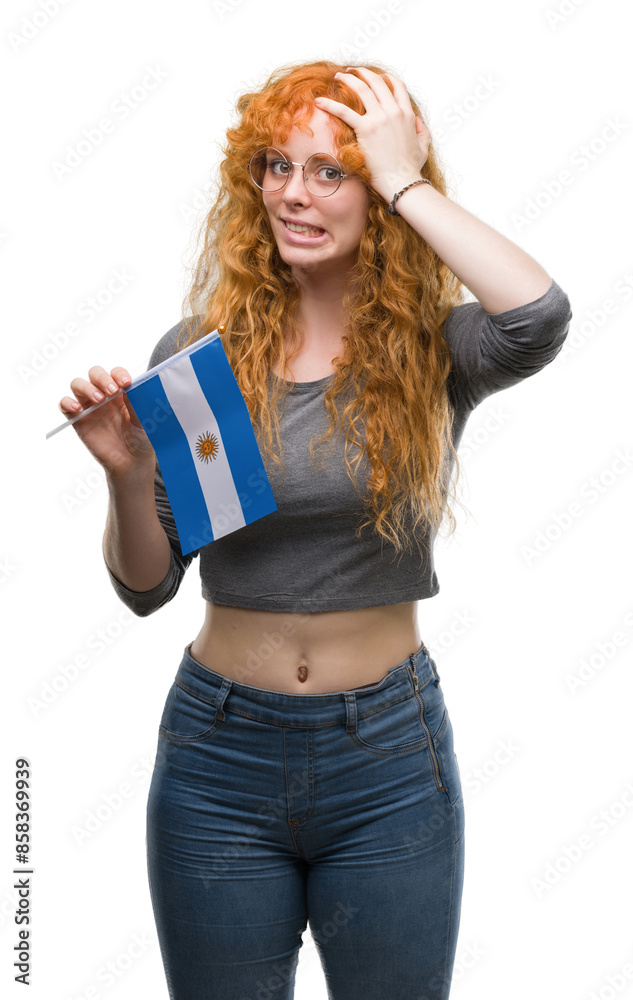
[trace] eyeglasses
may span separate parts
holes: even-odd
[[[272,147],[263,147],[255,152],[250,159],[248,168],[251,179],[256,186],[265,192],[274,192],[282,189],[294,172],[294,166],[302,166],[304,182],[309,192],[318,197],[326,197],[336,193],[343,179],[353,175],[344,173],[337,159],[329,154],[321,153],[312,154],[304,165],[290,161],[279,151]]]

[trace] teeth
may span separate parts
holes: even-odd
[[[324,232],[322,229],[313,227],[297,225],[293,223],[289,222],[285,222],[285,225],[292,231],[301,233],[305,233],[316,234]]]

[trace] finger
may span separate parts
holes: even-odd
[[[316,97],[315,102],[320,109],[324,111],[335,115],[340,118],[347,124],[355,130],[359,122],[362,122],[363,116],[354,111],[345,105],[330,98],[324,97]]]
[[[143,428],[143,426],[137,415],[129,398],[126,392],[123,395],[124,402],[128,411],[131,421],[135,426]]]
[[[120,365],[114,368],[110,374],[101,366],[93,366],[89,371],[90,380],[79,378],[73,379],[70,384],[70,388],[81,403],[88,401],[91,403],[100,402],[105,398],[112,397],[132,381],[128,371]],[[71,403],[70,397],[64,397]]]
[[[78,418],[91,412],[110,402],[124,391],[120,388],[115,396],[102,397],[99,401],[93,402],[89,397],[85,402],[86,405],[83,406],[69,397],[63,397],[58,406],[64,413],[66,408],[71,409],[74,416]],[[70,414],[66,413],[67,417]]]
[[[367,111],[369,111],[379,107],[380,103],[376,94],[365,80],[347,73],[336,72],[335,76],[356,92],[361,99]],[[389,90],[384,82],[379,81],[384,89],[383,97],[385,93],[389,98],[393,99]],[[361,73],[361,70],[357,68],[356,72]]]
[[[425,136],[430,136],[430,132],[424,122],[420,117],[416,115],[415,119],[416,125],[416,131],[419,137]]]
[[[405,107],[410,104],[404,84],[389,73],[379,74],[364,67],[355,67],[354,69],[362,78],[359,83],[365,82],[366,86],[369,86],[374,98],[379,99],[379,103],[388,103],[394,100],[400,107]],[[394,94],[385,81],[385,77],[388,77],[394,85]],[[404,105],[402,101],[403,95],[403,91],[406,99]],[[400,85],[395,88],[395,84]],[[356,79],[354,76],[350,79]]]
[[[120,386],[124,386],[132,382],[130,374],[123,366],[116,366],[110,371],[113,378]]]
[[[58,402],[58,407],[65,415],[68,413],[77,413],[82,408],[80,403],[75,399],[70,398],[72,397],[65,396]]]
[[[93,366],[88,372],[91,382],[106,395],[113,395],[118,391],[120,387],[109,372],[101,366]]]
[[[394,87],[394,91],[399,104],[405,109],[410,111],[415,117],[419,117],[415,113],[413,106],[411,97],[406,86],[403,81],[389,73],[385,74],[388,76]]]
[[[83,403],[87,401],[94,402],[98,402],[106,398],[104,392],[96,385],[91,381],[81,378],[76,378],[71,381],[70,386],[71,390],[79,401]]]

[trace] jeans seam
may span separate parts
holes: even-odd
[[[370,745],[363,742],[356,732],[353,733],[347,732],[347,734],[359,748],[379,756],[388,757],[394,756],[398,754],[410,753],[416,750],[426,749],[427,745],[426,737],[421,738],[421,740],[401,748],[375,748]]]
[[[215,702],[207,698],[183,684],[182,681],[176,678],[175,681],[176,685],[188,693],[193,697],[205,703],[215,707]]]
[[[442,993],[442,1000],[448,998],[451,984],[446,982],[446,974],[448,966],[448,958],[450,938],[450,930],[452,926],[452,919],[455,875],[458,853],[456,849],[456,843],[452,853],[453,861],[451,871],[451,877],[449,899],[449,906],[448,927],[446,939],[446,946],[444,958],[444,966],[442,972],[442,980],[443,984]]]
[[[205,730],[202,734],[190,737],[173,733],[161,724],[159,728],[160,735],[174,743],[181,743],[186,744],[202,742],[210,736],[215,730],[219,728],[220,723],[216,719],[213,724]]]

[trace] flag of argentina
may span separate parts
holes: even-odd
[[[184,555],[277,510],[276,505],[245,402],[230,366],[218,332],[214,331],[141,375],[126,392],[155,450]]]

